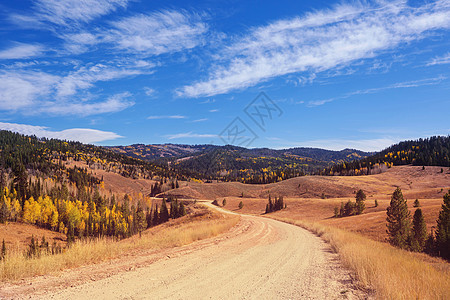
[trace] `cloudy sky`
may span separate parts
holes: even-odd
[[[230,143],[253,147],[281,148],[307,146],[331,149],[355,148],[365,150],[379,150],[399,140],[450,134],[450,1],[299,1],[233,1],[45,0],[4,0],[0,5],[0,128],[40,136],[75,140],[102,145],[149,143],[223,144]]]

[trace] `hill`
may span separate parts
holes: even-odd
[[[425,166],[433,166],[450,167],[450,136],[434,136],[429,138],[423,139],[404,141],[389,147],[382,151],[375,154],[349,163],[343,162],[332,166],[323,170],[320,174],[325,175],[350,175],[375,174],[380,172],[387,167],[404,165]]]
[[[191,172],[192,177],[200,177],[211,180],[236,181],[247,183],[271,183],[302,175],[315,173],[333,164],[352,161],[356,159],[364,158],[371,154],[366,152],[350,149],[346,149],[339,151],[334,151],[315,148],[294,148],[278,150],[265,148],[257,148],[249,149],[235,146],[195,145],[194,146],[169,144],[159,145],[149,145],[135,144],[137,145],[109,147],[113,151],[149,161],[168,163],[172,168],[181,172]]]
[[[103,147],[53,139],[38,138],[34,136],[27,136],[7,131],[0,131],[0,223],[17,221],[65,234],[68,242],[84,237],[113,236],[119,238],[125,238],[137,233],[144,228],[167,221],[168,217],[161,218],[154,222],[149,215],[152,208],[147,195],[152,189],[152,182],[158,193],[175,187],[175,182],[186,179],[168,167],[119,154]],[[116,183],[121,191],[141,188],[143,192],[135,200],[129,195],[118,194],[114,191]],[[120,185],[124,180],[127,186]]]

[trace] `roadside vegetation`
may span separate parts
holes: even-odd
[[[99,262],[118,257],[124,254],[128,254],[132,251],[143,250],[158,250],[181,246],[203,239],[215,236],[228,230],[239,222],[239,216],[225,215],[210,211],[204,208],[197,207],[194,212],[186,216],[143,231],[141,237],[135,236],[119,241],[110,237],[101,237],[90,239],[76,240],[71,246],[59,253],[52,255],[44,251],[30,260],[25,252],[6,252],[5,259],[0,262],[0,281],[16,280],[37,275],[42,275],[66,269]]]
[[[427,263],[427,259],[423,254],[419,254],[393,247],[388,244],[375,241],[358,234],[313,222],[308,222],[271,216],[272,218],[302,227],[316,234],[329,243],[334,250],[338,253],[344,265],[355,272],[361,288],[372,291],[377,299],[447,299],[450,289],[450,273],[446,270],[439,270]]]

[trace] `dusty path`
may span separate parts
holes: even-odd
[[[37,278],[30,282],[36,290],[32,291],[21,286],[12,286],[5,290],[4,296],[13,298],[74,299],[329,299],[362,298],[364,294],[353,289],[350,276],[347,271],[340,266],[338,258],[322,240],[302,228],[265,218],[243,215],[240,224],[228,233],[219,237],[202,241],[164,253],[164,258],[160,254],[149,254],[145,259],[150,263],[141,265],[128,271],[114,272],[114,264],[108,264],[102,276],[94,281],[77,282],[77,271],[79,277],[89,278],[102,270],[102,264],[83,268],[81,272],[77,269],[66,272],[63,276],[65,283],[55,284],[56,277],[49,276],[42,279]],[[125,262],[118,261],[118,266],[123,266]],[[70,282],[72,275],[74,281]]]

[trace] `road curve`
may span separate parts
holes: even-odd
[[[181,253],[168,254],[150,264],[127,271],[122,271],[95,281],[90,281],[60,289],[48,289],[45,294],[36,294],[31,298],[56,299],[325,299],[362,298],[362,294],[354,289],[350,275],[340,264],[338,257],[320,238],[299,227],[273,220],[261,217],[243,215],[240,224],[223,236],[202,241],[197,245],[190,245]],[[84,270],[89,274],[89,269]]]

